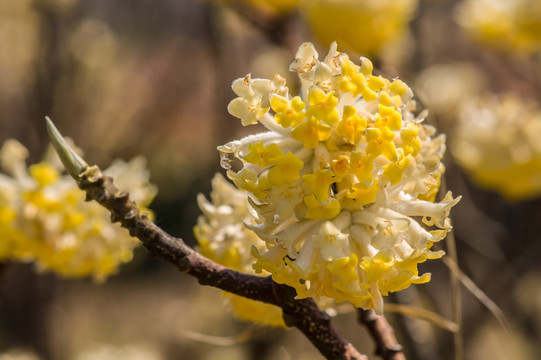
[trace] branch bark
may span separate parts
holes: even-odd
[[[372,310],[358,309],[359,315],[359,321],[367,327],[372,337],[376,344],[376,355],[380,356],[385,360],[407,360],[403,352],[403,347],[398,342],[394,334],[393,328],[392,328],[383,315],[378,315]]]
[[[138,210],[134,202],[130,201],[128,193],[117,190],[114,186],[111,178],[104,175],[95,165],[87,168],[77,176],[77,182],[80,188],[87,193],[87,201],[95,200],[111,212],[111,220],[119,223],[129,231],[131,235],[138,238],[153,256],[159,257],[173,264],[181,271],[195,277],[203,285],[212,286],[248,298],[272,304],[282,308],[284,319],[287,325],[297,327],[327,359],[366,359],[366,357],[357,351],[340,333],[331,322],[329,316],[320,310],[312,299],[295,300],[296,291],[287,285],[275,283],[271,277],[262,277],[245,274],[229,269],[206,258],[185,244],[182,239],[173,237],[161,229]]]
[[[7,272],[8,264],[4,263],[5,262],[0,262],[0,286],[1,286],[5,276],[6,272]]]

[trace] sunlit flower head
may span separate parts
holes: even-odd
[[[503,96],[492,95],[474,99],[464,104],[461,108],[459,120],[451,145],[452,153],[459,165],[463,167],[476,183],[485,188],[497,191],[509,200],[520,200],[541,195],[541,144],[538,138],[541,133],[541,108],[533,101],[527,101],[515,94],[508,94]]]
[[[256,274],[251,265],[256,261],[251,254],[251,248],[254,247],[261,251],[265,248],[265,242],[258,237],[253,231],[248,229],[245,224],[255,225],[254,219],[249,213],[249,206],[246,193],[239,190],[231,184],[218,173],[212,180],[211,202],[207,200],[201,193],[198,197],[198,203],[203,214],[199,218],[194,230],[201,254],[225,266],[244,273]],[[228,300],[237,316],[246,321],[256,322],[272,326],[284,326],[281,309],[275,306],[252,300],[229,293],[223,292],[224,297]]]
[[[541,9],[541,3],[537,0],[464,0],[459,5],[456,15],[457,21],[471,37],[482,43],[514,55],[528,55],[541,50]]]
[[[271,79],[252,79],[249,75],[234,82],[232,86],[238,97],[229,104],[230,113],[240,118],[244,125],[262,123],[269,131],[234,141],[219,147],[223,159],[222,164],[228,167],[228,158],[234,157],[242,162],[242,169],[228,169],[227,174],[237,187],[247,193],[255,223],[246,225],[267,243],[266,250],[253,249],[255,271],[269,271],[275,281],[295,287],[299,298],[327,297],[339,302],[348,301],[357,306],[382,311],[382,295],[403,289],[414,283],[429,282],[430,274],[418,274],[417,264],[443,255],[443,251],[431,251],[432,244],[442,239],[450,228],[449,211],[458,201],[449,194],[440,202],[434,202],[444,168],[440,161],[445,149],[445,135],[435,136],[435,129],[413,114],[415,107],[410,88],[399,79],[391,80],[372,74],[372,63],[365,57],[357,65],[333,44],[323,62],[311,43],[303,43],[289,69],[299,74],[302,89],[297,97],[290,94],[283,78],[276,76]],[[423,218],[424,226],[417,221],[417,217]]]
[[[109,212],[96,202],[86,202],[84,192],[79,189],[71,177],[61,174],[59,161],[51,156],[27,168],[25,161],[27,150],[15,140],[7,140],[0,150],[0,163],[6,174],[0,174],[0,260],[13,260],[27,262],[34,262],[39,271],[52,271],[64,277],[78,277],[91,276],[97,281],[102,281],[118,270],[118,266],[129,261],[133,258],[133,250],[140,242],[136,239],[131,237],[126,229],[121,228],[119,224],[111,224]],[[131,193],[131,197],[145,211],[155,195],[157,189],[148,182],[148,175],[143,158],[136,158],[129,162],[117,161],[106,170],[106,174],[115,177],[115,185],[122,189]]]
[[[310,29],[319,42],[327,46],[336,41],[340,48],[366,56],[377,55],[384,49],[398,45],[408,33],[408,24],[412,20],[419,0],[382,0],[378,1],[362,0],[308,0],[301,3],[301,10]]]

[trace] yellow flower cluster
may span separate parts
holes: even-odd
[[[220,264],[241,272],[255,274],[252,265],[255,260],[250,253],[252,246],[262,251],[265,247],[265,243],[252,231],[245,227],[245,223],[254,225],[254,219],[250,216],[246,193],[239,191],[218,173],[212,180],[211,202],[207,201],[201,193],[198,197],[198,204],[203,213],[199,218],[194,230],[201,254]],[[281,309],[275,306],[252,300],[223,291],[223,296],[228,300],[237,316],[242,320],[260,323],[272,326],[284,326]]]
[[[418,0],[382,0],[378,1],[362,0],[312,0],[302,2],[301,10],[307,23],[314,35],[322,44],[329,45],[334,41],[343,49],[367,56],[377,54],[386,47],[397,44],[408,33],[408,23],[413,17],[418,4]]]
[[[239,171],[228,170],[227,174],[238,188],[248,193],[256,224],[245,224],[268,244],[265,250],[254,248],[252,252],[257,259],[254,268],[259,272],[268,270],[276,281],[294,287],[299,297],[331,298],[338,302],[348,301],[358,307],[374,308],[381,313],[383,305],[382,295],[401,290],[413,283],[429,282],[429,274],[419,275],[416,264],[443,256],[443,251],[429,251],[433,243],[443,239],[450,228],[449,211],[458,201],[449,194],[440,203],[434,202],[444,168],[440,161],[445,150],[445,136],[433,137],[436,130],[411,114],[415,106],[410,88],[398,78],[392,81],[372,74],[372,63],[364,57],[358,66],[333,43],[325,60],[319,61],[317,52],[311,43],[303,43],[289,69],[298,73],[301,84],[300,96],[291,96],[283,78],[277,75],[270,79],[252,79],[249,75],[233,82],[233,89],[238,96],[228,106],[229,113],[241,119],[244,125],[260,123],[270,131],[233,141],[220,147],[225,166],[230,156],[240,159],[243,165]],[[414,217],[422,217],[425,228]]]
[[[504,96],[487,96],[475,99],[463,105],[451,147],[452,152],[458,164],[466,170],[476,183],[485,188],[497,191],[509,200],[514,201],[535,197],[541,195],[541,144],[538,137],[541,132],[541,108],[533,101],[526,101],[514,94],[508,94]]]
[[[133,255],[133,250],[139,242],[129,236],[128,231],[110,222],[110,213],[98,204],[93,202],[85,202],[85,194],[77,186],[71,177],[60,173],[61,164],[51,151],[44,161],[27,167],[25,163],[27,149],[15,140],[7,140],[0,150],[0,162],[6,173],[0,175],[0,261],[11,261],[34,262],[39,271],[52,271],[64,277],[78,277],[91,276],[97,281],[102,281],[117,271],[120,264],[130,261]],[[133,198],[146,211],[157,190],[148,183],[148,173],[143,159],[137,158],[128,163],[116,161],[105,173],[115,177],[115,184],[120,188],[130,192]]]
[[[515,54],[529,55],[541,50],[541,9],[541,3],[537,0],[464,0],[459,5],[456,18],[460,25],[476,40],[489,46]]]

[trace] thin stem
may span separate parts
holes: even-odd
[[[0,286],[1,286],[5,277],[7,271],[8,265],[6,263],[2,262],[0,262]]]
[[[491,312],[502,327],[507,333],[509,330],[508,320],[503,312],[493,300],[489,298],[487,294],[480,289],[466,274],[464,274],[453,260],[448,258],[444,258],[443,261],[444,263],[466,288],[472,294]]]
[[[428,321],[433,324],[439,327],[454,333],[458,331],[458,327],[457,324],[431,311],[421,308],[407,305],[391,303],[385,303],[385,312],[392,312],[421,319]]]
[[[453,333],[455,356],[455,360],[464,360],[463,322],[462,317],[462,301],[460,281],[458,272],[451,269],[450,273],[451,277],[450,282],[451,282],[452,302],[452,313],[453,321],[458,327],[457,331]],[[458,270],[458,258],[455,234],[453,229],[450,230],[447,235],[446,240],[448,255],[452,260]],[[446,178],[442,177],[441,189],[442,193],[446,193],[447,187]]]
[[[394,334],[393,328],[391,326],[383,315],[378,315],[372,310],[358,309],[359,315],[359,321],[367,327],[372,337],[376,344],[376,355],[380,356],[385,360],[407,360],[403,352],[403,347],[398,342]]]
[[[457,271],[451,271],[452,306],[453,322],[458,326],[458,330],[453,334],[454,340],[455,356],[455,360],[463,360],[464,358],[463,330],[462,311],[462,304],[460,280]],[[454,231],[450,231],[447,235],[447,248],[449,257],[452,259],[453,263],[457,264],[458,259]]]

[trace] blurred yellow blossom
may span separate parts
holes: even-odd
[[[301,84],[300,99],[293,100],[283,83],[278,94],[274,86],[261,86],[254,108],[270,101],[271,108],[255,118],[270,131],[232,141],[218,148],[224,158],[233,156],[243,163],[239,171],[229,169],[227,173],[238,188],[246,192],[254,220],[245,222],[246,226],[266,242],[266,247],[252,247],[252,254],[257,259],[254,269],[271,273],[275,281],[294,287],[299,297],[330,298],[338,302],[348,301],[358,307],[372,308],[381,313],[383,309],[382,295],[401,290],[413,283],[429,282],[430,274],[418,274],[417,264],[443,256],[443,251],[430,251],[433,243],[442,240],[450,229],[449,211],[459,200],[448,193],[441,202],[433,202],[445,167],[440,162],[445,150],[445,135],[435,136],[435,129],[413,115],[415,105],[411,89],[399,79],[391,80],[372,74],[372,63],[365,57],[358,66],[333,43],[326,58],[321,62],[313,44],[303,43],[289,69],[298,73]],[[305,104],[294,109],[295,121],[283,121],[283,109],[294,102]],[[242,79],[248,88],[272,80],[246,78]],[[276,96],[281,96],[279,107],[272,105]],[[245,114],[234,113],[243,121]],[[416,218],[421,217],[424,227]]]
[[[383,49],[396,45],[407,35],[409,22],[413,17],[418,4],[418,0],[383,0],[379,1],[359,0],[306,0],[301,3],[302,13],[314,35],[323,45],[327,46],[336,41],[339,47],[360,54],[367,56],[379,54]]]
[[[133,258],[133,250],[140,242],[129,236],[128,231],[110,222],[110,213],[96,202],[85,202],[85,194],[77,186],[71,177],[61,174],[59,161],[49,152],[44,160],[27,168],[25,161],[27,154],[26,148],[15,140],[7,140],[0,150],[0,163],[6,174],[0,174],[0,261],[14,260],[26,262],[34,262],[39,271],[52,271],[64,277],[78,277],[91,276],[97,281],[102,281],[118,270],[118,266],[129,261]],[[145,167],[145,161],[141,158],[136,158],[129,162],[115,161],[104,173],[114,177],[116,186],[130,193],[131,197],[145,211],[155,195],[157,189],[148,182],[149,175]]]
[[[459,24],[465,29],[468,34],[478,41],[489,46],[502,50],[513,55],[527,55],[541,51],[541,3],[537,0],[463,0],[457,8],[456,17]]]
[[[210,0],[219,3],[244,3],[252,7],[256,10],[256,11],[273,15],[286,15],[296,9],[298,4],[301,0]]]
[[[416,80],[416,93],[430,109],[430,113],[436,115],[438,122],[445,121],[447,125],[452,126],[456,121],[460,105],[469,99],[476,96],[487,87],[487,81],[484,77],[481,69],[473,63],[461,62],[454,62],[442,64],[432,65],[421,72]]]
[[[37,63],[38,51],[40,40],[39,27],[35,25],[39,23],[39,17],[35,9],[35,5],[32,1],[26,0],[19,1],[0,1],[0,69],[2,69],[2,80],[0,83],[0,91],[7,100],[3,100],[8,104],[18,97],[23,95],[26,88],[30,86],[35,79],[35,73],[31,69]]]
[[[541,144],[538,138],[541,133],[541,110],[536,102],[525,100],[515,94],[507,94],[502,96],[488,95],[474,99],[464,104],[461,108],[459,120],[451,145],[452,153],[459,165],[463,167],[476,183],[485,188],[497,191],[509,200],[520,200],[537,196],[541,194]]]
[[[225,266],[244,273],[255,274],[251,264],[256,261],[250,254],[252,246],[262,251],[265,247],[265,243],[251,230],[246,227],[244,223],[255,224],[253,218],[249,213],[249,205],[247,201],[247,194],[238,190],[219,174],[216,174],[212,181],[211,201],[206,200],[201,193],[198,197],[198,203],[203,214],[199,218],[194,230],[201,254]],[[284,326],[281,309],[275,306],[242,297],[231,293],[223,292],[223,296],[228,300],[237,316],[242,320],[260,323],[272,326]]]
[[[260,9],[263,11],[270,11],[279,14],[285,14],[290,12],[294,10],[297,6],[300,0],[242,0],[250,4],[256,8]]]

